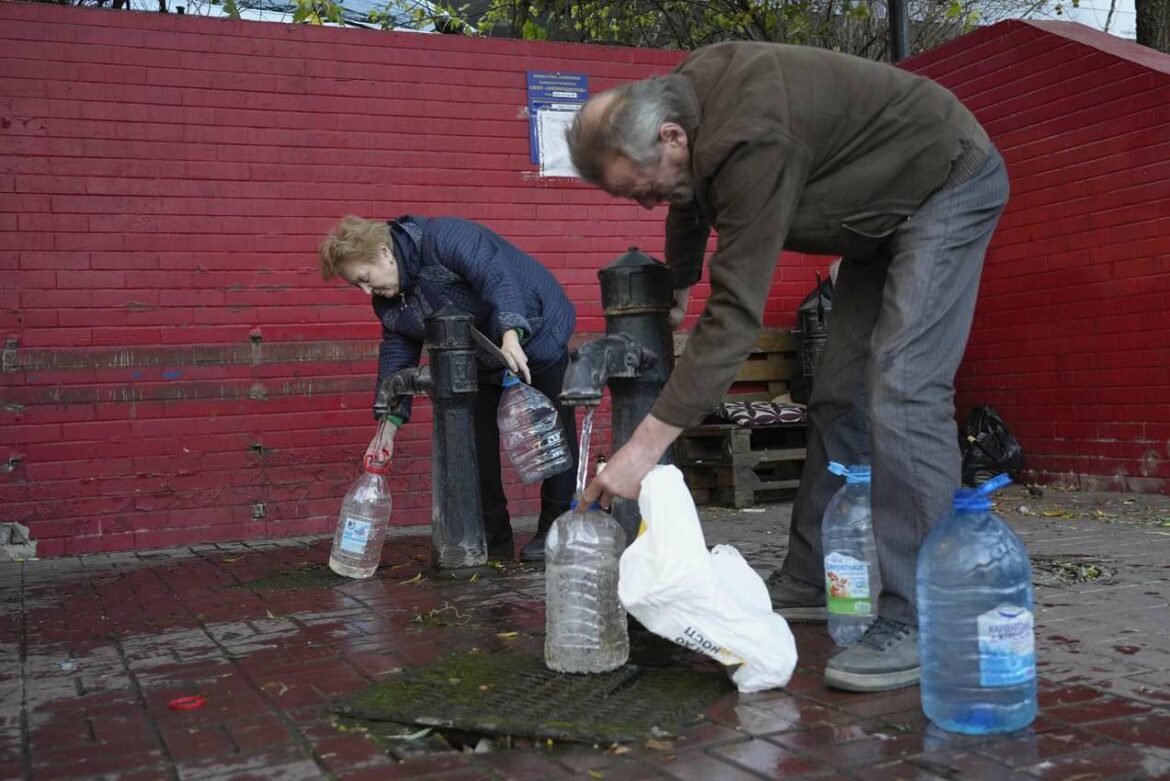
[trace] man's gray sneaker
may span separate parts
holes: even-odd
[[[882,691],[917,685],[920,677],[920,664],[918,646],[918,629],[912,625],[879,617],[856,644],[831,657],[826,666],[824,680],[827,686],[848,691],[865,692]]]
[[[788,621],[799,623],[819,623],[827,621],[826,597],[823,585],[811,585],[795,579],[776,570],[765,581],[772,603],[773,609]]]

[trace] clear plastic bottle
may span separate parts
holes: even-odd
[[[960,489],[955,493],[952,513],[933,527],[918,556],[917,573],[922,708],[930,720],[945,730],[970,734],[1004,733],[1022,729],[1034,720],[1037,708],[1034,643],[1032,571],[1026,550],[1011,528],[991,511],[990,493],[1011,481],[1002,474],[976,489]]]
[[[822,525],[822,541],[828,613],[828,632],[838,646],[846,647],[856,643],[876,619],[878,597],[881,591],[881,582],[871,514],[870,491],[871,470],[868,465],[845,466],[831,461],[828,470],[846,478],[846,483],[834,494],[826,508]]]
[[[625,547],[625,534],[615,519],[594,503],[586,512],[570,509],[553,523],[546,540],[546,622],[545,663],[551,670],[570,673],[598,673],[617,669],[629,659],[629,643],[626,613],[618,598],[619,559]]]
[[[358,579],[370,577],[375,573],[381,558],[383,544],[391,511],[391,499],[384,475],[389,471],[389,463],[377,463],[367,456],[364,471],[351,486],[343,500],[329,561],[329,568],[340,575]]]
[[[505,372],[503,383],[504,389],[498,409],[497,421],[501,439],[511,462],[524,483],[533,484],[572,467],[572,458],[567,445],[565,434],[554,405],[545,395],[535,388],[522,382],[511,372]]]

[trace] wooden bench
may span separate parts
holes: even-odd
[[[711,416],[702,424],[684,431],[675,444],[674,456],[697,504],[723,504],[739,508],[790,497],[798,486],[806,452],[806,431],[804,423],[744,427]],[[789,330],[769,330],[763,332],[725,397],[725,401],[770,401],[788,390],[792,379],[800,374],[799,342]],[[683,354],[689,334],[676,332],[674,343],[675,359]]]

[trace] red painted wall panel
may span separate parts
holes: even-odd
[[[963,98],[989,130],[1008,163],[1013,195],[987,258],[973,332],[958,380],[957,406],[961,415],[976,404],[990,403],[1000,410],[1028,453],[1028,465],[1049,479],[1077,487],[1166,492],[1170,483],[1170,444],[1166,423],[1170,410],[1170,163],[1170,57],[1076,24],[1007,22],[978,32],[910,60],[906,66],[937,79]]]
[[[528,159],[525,70],[587,72],[593,90],[670,69],[678,53],[233,22],[0,3],[0,267],[10,281],[0,293],[0,328],[5,338],[0,415],[0,493],[4,519],[28,523],[46,555],[327,531],[373,427],[368,415],[378,328],[360,294],[320,282],[314,251],[320,236],[340,215],[457,214],[489,224],[551,267],[578,306],[580,337],[603,330],[595,272],[633,244],[661,256],[661,217],[572,181],[539,179]],[[1167,236],[1167,68],[1078,29],[1007,22],[907,63],[953,88],[984,120],[1010,160],[1015,195],[991,254],[968,358],[962,370],[959,407],[989,401],[1002,408],[1041,471],[1141,489],[1162,489],[1170,425],[1166,372]],[[431,407],[422,399],[413,422],[400,434],[394,473],[395,524],[428,522]],[[769,325],[786,326],[824,259],[787,255],[778,269],[765,316]],[[533,512],[537,497],[506,473],[515,514]],[[600,449],[608,449],[608,410],[597,420]],[[706,298],[702,285],[690,303],[693,318]]]
[[[679,53],[289,26],[3,3],[0,7],[0,263],[8,282],[0,293],[0,328],[5,339],[0,414],[0,518],[29,524],[44,556],[327,531],[373,429],[369,413],[379,329],[360,294],[320,281],[314,252],[321,235],[344,213],[386,218],[406,212],[462,215],[493,227],[552,268],[579,309],[578,337],[603,331],[596,272],[634,244],[661,257],[662,218],[573,181],[540,179],[528,158],[525,70],[586,72],[593,91],[670,69]],[[394,472],[395,524],[429,522],[431,410],[425,398],[398,442]],[[768,323],[788,325],[818,261],[796,257],[778,273]],[[536,511],[537,491],[522,486],[509,469],[505,477],[516,515]],[[604,407],[597,420],[599,447],[608,450],[609,416]],[[697,314],[706,295],[701,289],[691,304]]]

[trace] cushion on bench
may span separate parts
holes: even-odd
[[[731,401],[722,403],[716,410],[716,415],[720,418],[744,427],[750,427],[781,424],[800,424],[806,421],[807,413],[806,406],[792,403],[779,403],[763,401]]]

